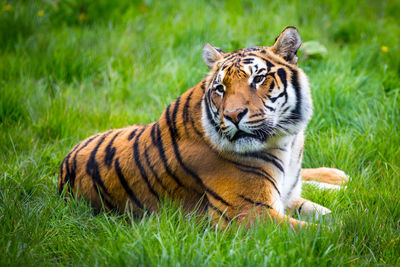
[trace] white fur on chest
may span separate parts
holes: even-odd
[[[279,139],[279,147],[284,149],[285,151],[281,150],[271,149],[271,153],[278,157],[282,160],[284,172],[278,172],[275,178],[277,182],[277,186],[280,193],[280,195],[275,195],[274,208],[283,213],[285,209],[289,206],[291,206],[293,202],[301,196],[301,179],[300,174],[302,159],[302,151],[304,143],[304,139],[303,132],[302,132],[294,136],[290,136]]]

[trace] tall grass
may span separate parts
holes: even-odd
[[[212,265],[364,265],[377,264],[400,265],[400,197],[398,193],[400,181],[400,72],[399,23],[400,5],[398,1],[220,1],[113,1],[65,0],[33,1],[0,1],[0,265],[163,265],[205,266]],[[249,46],[270,45],[277,34],[287,25],[297,26],[304,41],[317,40],[328,49],[328,54],[320,57],[300,55],[300,65],[308,75],[312,86],[315,114],[308,128],[304,167],[332,166],[342,169],[352,177],[345,190],[334,192],[305,187],[304,196],[333,210],[332,219],[323,223],[331,225],[330,232],[324,228],[310,229],[296,233],[288,228],[262,222],[248,231],[235,225],[224,231],[215,231],[206,219],[183,213],[175,204],[167,202],[159,214],[148,214],[140,220],[114,214],[94,214],[86,204],[78,201],[65,202],[56,192],[57,168],[68,150],[80,140],[94,133],[135,123],[147,123],[157,120],[166,105],[200,80],[208,71],[201,59],[201,49],[206,41],[227,51]]]

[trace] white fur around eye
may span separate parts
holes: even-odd
[[[265,81],[268,68],[265,63],[261,59],[257,57],[253,57],[252,59],[252,63],[251,63],[247,65],[248,67],[244,69],[248,72],[248,73],[250,77],[249,77],[248,81],[250,85],[255,82],[256,88]],[[257,82],[253,80],[258,76],[262,76],[263,78],[259,81]]]
[[[215,92],[220,96],[222,97],[223,95],[223,93],[219,91],[216,90]]]
[[[226,90],[226,88],[222,81],[224,80],[225,74],[223,70],[220,70],[216,77],[214,79],[212,83],[212,85],[211,90],[217,93],[219,96],[223,97],[224,94]],[[216,90],[216,89],[218,86],[222,86],[223,87],[223,91]]]

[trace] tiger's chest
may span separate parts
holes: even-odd
[[[304,137],[302,132],[297,135],[280,140],[280,147],[285,148],[275,155],[280,159],[284,171],[277,171],[275,178],[277,182],[277,186],[280,193],[275,200],[275,208],[281,212],[283,212],[287,207],[291,206],[293,202],[300,197],[301,193],[301,180],[300,173],[302,161],[302,155],[304,143]]]

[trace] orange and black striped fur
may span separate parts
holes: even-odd
[[[345,174],[337,169],[301,169],[304,138],[303,132],[312,114],[312,106],[309,86],[304,72],[297,67],[296,53],[301,43],[299,34],[294,27],[288,27],[278,37],[272,47],[254,47],[226,53],[208,44],[203,48],[203,57],[210,70],[206,78],[179,97],[168,106],[158,121],[147,125],[135,125],[95,135],[77,144],[61,163],[58,187],[61,193],[67,185],[66,195],[73,194],[90,202],[94,208],[139,214],[145,211],[157,211],[162,198],[169,197],[180,201],[185,209],[190,210],[198,205],[200,211],[208,212],[216,224],[219,220],[223,226],[234,218],[240,222],[251,221],[256,216],[267,214],[274,220],[280,223],[287,221],[295,227],[305,223],[286,216],[285,210],[296,209],[304,213],[326,214],[329,210],[310,201],[300,198],[301,188],[301,178],[337,184],[344,182]]]

